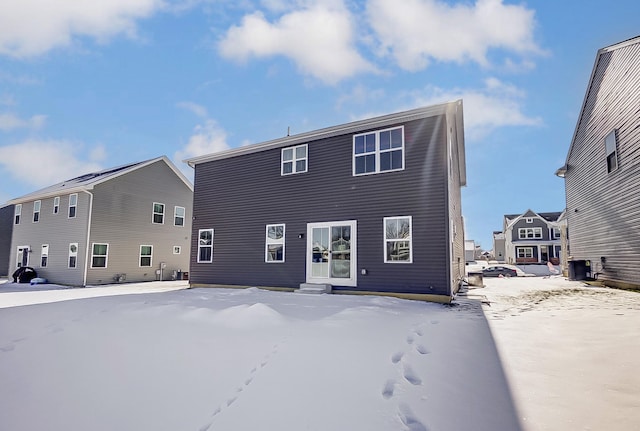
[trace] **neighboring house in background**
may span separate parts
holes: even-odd
[[[186,160],[195,170],[194,217],[190,280],[193,286],[237,285],[293,289],[316,286],[344,292],[392,294],[445,302],[449,302],[458,289],[465,272],[464,238],[461,210],[461,186],[466,185],[462,100],[354,122]]]
[[[473,240],[465,240],[465,262],[472,262],[476,260],[476,255],[475,257],[476,250],[475,241]]]
[[[574,278],[596,277],[611,286],[624,287],[640,287],[640,42],[640,36],[599,50],[596,58],[565,164],[556,174],[565,179],[567,220],[570,232],[569,241],[569,272]]]
[[[176,271],[187,271],[189,263],[193,187],[186,178],[165,156],[84,175],[60,183],[10,201],[14,206],[13,236],[10,261],[10,272],[21,266],[32,266],[40,276],[58,284],[80,286],[129,281],[133,282],[171,279]]]
[[[493,231],[493,251],[494,259],[499,262],[505,262],[506,251],[505,248],[505,234],[501,231]]]
[[[562,258],[562,236],[563,226],[567,226],[564,212],[557,212],[537,213],[529,209],[524,214],[505,215],[503,220],[504,248],[504,262],[511,264],[545,264],[549,262],[555,265],[559,265]]]
[[[9,271],[10,264],[9,266],[11,242],[13,227],[14,208],[13,205],[6,205],[1,207],[0,208],[0,277],[4,277],[13,273],[13,271]]]

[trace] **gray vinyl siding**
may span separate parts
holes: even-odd
[[[530,241],[534,240],[539,241],[549,241],[550,237],[549,227],[547,223],[539,218],[534,217],[532,223],[527,223],[524,218],[515,223],[512,230],[512,240],[514,243],[520,241]],[[542,231],[542,238],[536,238],[520,239],[519,234],[519,229],[523,228],[540,228]]]
[[[466,263],[464,241],[464,226],[461,207],[462,205],[461,194],[460,173],[458,169],[460,156],[456,150],[457,146],[455,144],[458,138],[455,123],[451,121],[446,127],[448,127],[448,135],[446,143],[448,160],[447,159],[448,184],[447,190],[448,194],[447,200],[448,204],[448,215],[450,222],[447,231],[449,235],[449,240],[447,243],[451,251],[450,268],[450,292],[456,293],[462,280],[466,275],[466,271],[465,267]]]
[[[68,218],[68,212],[69,194],[60,194],[60,210],[58,214],[53,214],[53,205],[54,197],[42,198],[39,222],[33,223],[33,201],[23,202],[21,219],[20,224],[13,226],[13,236],[10,261],[10,274],[16,269],[16,254],[18,246],[29,246],[31,250],[29,258],[29,265],[37,271],[39,277],[43,277],[54,283],[69,285],[82,285],[84,276],[83,268],[85,257],[90,196],[86,193],[78,192],[76,218]],[[77,267],[73,269],[68,268],[69,243],[78,243]],[[40,264],[41,246],[49,243],[49,251],[47,268],[42,268]]]
[[[306,223],[351,220],[357,220],[357,290],[438,294],[450,295],[449,215],[447,181],[447,132],[445,115],[405,123],[405,170],[360,176],[352,176],[352,133],[308,142],[308,173],[281,176],[281,148],[195,164],[194,219],[192,241],[191,282],[195,284],[218,284],[268,286],[296,288],[306,280]],[[413,216],[413,263],[384,263],[383,218],[391,216]],[[285,223],[286,227],[285,263],[264,263],[265,224]],[[213,263],[197,263],[198,229],[214,229]],[[463,237],[460,233],[460,257],[464,256]],[[360,275],[362,269],[369,271],[367,275]]]
[[[640,285],[640,230],[640,193],[640,129],[639,125],[640,87],[640,41],[599,53],[567,161],[567,171],[565,177],[568,227],[571,233],[569,240],[569,255],[574,260],[592,260],[592,271],[600,273],[599,278],[623,281]],[[608,174],[604,138],[615,128],[617,137],[618,169]],[[606,266],[602,268],[601,257],[606,258]]]
[[[9,265],[12,235],[14,218],[14,205],[7,205],[0,208],[0,277],[6,276],[14,272],[9,270]]]
[[[87,284],[113,283],[116,274],[126,274],[126,282],[151,281],[156,280],[156,270],[160,268],[160,263],[165,261],[166,267],[163,271],[163,280],[171,279],[173,271],[188,271],[190,250],[192,192],[162,160],[130,172],[95,186],[93,205]],[[93,243],[109,244],[107,268],[91,268],[91,248]],[[140,245],[153,245],[152,267],[139,267]],[[164,224],[152,224],[153,202],[163,203],[165,207]],[[174,206],[185,207],[185,223],[183,227],[174,226]],[[173,246],[180,246],[182,250],[180,255],[173,255]]]

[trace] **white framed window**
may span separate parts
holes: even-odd
[[[34,200],[33,211],[33,223],[37,223],[39,221],[41,208],[41,202],[40,200],[36,200],[35,202]]]
[[[69,197],[69,201],[68,218],[75,218],[76,216],[77,211],[78,195],[76,194],[71,194]]]
[[[540,227],[535,227],[533,228],[519,228],[518,231],[518,235],[519,239],[541,239],[542,237],[542,228]]]
[[[517,258],[533,258],[533,248],[531,247],[518,247],[516,248],[517,252]]]
[[[614,129],[606,136],[605,141],[606,158],[607,166],[607,172],[610,173],[614,171],[618,168],[617,149],[616,130]]]
[[[17,225],[21,224],[20,223],[21,216],[22,204],[17,204],[15,205],[14,214],[14,223]]]
[[[266,225],[265,242],[265,262],[270,263],[281,263],[285,262],[285,224],[270,224]]]
[[[386,217],[383,219],[384,231],[384,246],[385,250],[384,259],[384,263],[412,263],[412,216],[402,216],[400,217]]]
[[[554,239],[560,239],[561,237],[561,230],[558,228],[551,228],[551,238]]]
[[[182,227],[184,226],[185,218],[185,208],[180,206],[175,206],[174,209],[174,226],[178,226]]]
[[[142,267],[151,267],[152,265],[152,258],[153,246],[151,245],[141,245],[140,247],[139,266]]]
[[[54,197],[53,208],[53,214],[57,214],[59,213],[60,201],[60,197],[58,196],[56,197]]]
[[[173,253],[174,255],[178,255],[181,254],[181,246],[173,246]]]
[[[107,268],[108,254],[108,249],[109,245],[105,243],[93,243],[92,245],[91,268]]]
[[[76,268],[77,266],[78,244],[79,243],[70,243],[69,245],[68,262],[68,268]]]
[[[162,203],[153,202],[153,209],[152,222],[155,224],[164,224],[164,217],[165,205]]]
[[[50,244],[42,244],[41,249],[41,257],[40,266],[43,268],[47,267],[48,263],[49,245]]]
[[[527,218],[526,219],[526,223],[529,224],[533,223],[533,218],[529,217]]]
[[[353,140],[353,176],[401,170],[404,170],[404,126],[394,128],[370,132],[354,135]]]
[[[31,252],[31,250],[29,246],[18,246],[17,248],[16,259],[16,268],[24,267],[25,266],[29,266],[29,255]]]
[[[308,144],[296,146],[281,149],[281,175],[287,175],[307,172],[308,158]]]
[[[198,233],[198,248],[197,263],[211,263],[213,260],[213,247],[214,229],[200,229]]]

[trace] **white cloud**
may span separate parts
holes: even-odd
[[[415,106],[427,106],[459,99],[463,99],[465,130],[468,138],[472,140],[480,138],[497,128],[511,126],[542,126],[543,120],[539,117],[533,117],[526,115],[523,111],[523,102],[526,96],[525,92],[511,84],[505,83],[494,78],[490,78],[485,81],[485,87],[480,89],[461,89],[445,90],[435,87],[429,87],[423,92],[414,95]]]
[[[381,53],[391,55],[402,69],[416,71],[426,68],[431,61],[448,62],[458,62],[473,61],[484,66],[488,66],[487,53],[490,49],[501,49],[521,55],[543,53],[532,38],[535,27],[535,12],[522,5],[505,5],[502,0],[477,0],[475,4],[463,3],[451,4],[438,0],[404,0],[400,3],[383,0],[369,0],[367,7],[367,14],[371,25],[379,40]]]
[[[18,144],[0,147],[0,166],[13,177],[25,184],[35,187],[43,187],[86,173],[101,170],[101,165],[95,161],[78,158],[81,153],[82,145],[66,141],[50,140],[28,140]]]
[[[226,150],[230,148],[226,141],[227,135],[225,131],[219,126],[215,120],[207,119],[204,123],[196,126],[193,133],[185,147],[175,153],[174,160],[179,161],[189,158]]]
[[[252,57],[284,56],[292,60],[303,74],[312,76],[328,84],[334,84],[341,80],[361,72],[374,71],[374,67],[365,60],[357,51],[354,40],[354,28],[351,15],[341,1],[333,1],[315,2],[282,16],[271,24],[260,11],[244,16],[241,25],[230,28],[218,44],[219,51],[222,56],[242,63]],[[283,2],[270,2],[269,7],[278,9]]]
[[[0,130],[5,131],[10,131],[15,129],[26,128],[38,129],[44,126],[47,117],[44,115],[35,115],[28,119],[23,119],[11,113],[0,113]]]
[[[191,112],[201,118],[206,118],[208,115],[207,109],[203,106],[192,102],[177,102],[177,107]]]
[[[122,33],[133,38],[136,32],[136,20],[148,17],[164,6],[162,0],[103,0],[81,1],[55,0],[21,0],[19,1],[4,1],[0,15],[0,54],[21,58],[40,55],[54,48],[67,46],[80,37],[91,37],[101,42]]]

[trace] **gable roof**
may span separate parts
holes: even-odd
[[[189,166],[194,167],[199,164],[263,151],[295,145],[346,134],[355,133],[365,130],[393,125],[397,123],[443,115],[451,117],[454,122],[460,173],[460,182],[462,186],[466,185],[466,162],[464,148],[463,112],[462,99],[450,102],[414,109],[352,122],[340,125],[276,139],[219,152],[195,157],[184,160]]]
[[[556,170],[556,175],[564,179],[564,177],[568,168],[568,163],[574,147],[580,126],[582,124],[586,106],[595,80],[597,70],[601,59],[604,54],[636,44],[640,43],[640,36],[635,37],[600,49],[599,49],[596,56],[585,95],[582,103],[581,108],[571,142],[564,165]]]
[[[58,183],[8,201],[8,204],[14,204],[65,194],[76,193],[80,191],[87,191],[92,189],[97,185],[160,161],[164,161],[184,183],[193,192],[193,187],[191,183],[181,171],[165,156],[161,156],[156,158],[144,161],[127,164],[99,171],[84,174]]]
[[[504,225],[505,229],[514,224],[519,220],[523,218],[534,217],[541,218],[548,222],[557,222],[561,217],[564,213],[564,211],[554,212],[536,212],[530,209],[521,214],[512,214],[504,215],[505,222]]]

